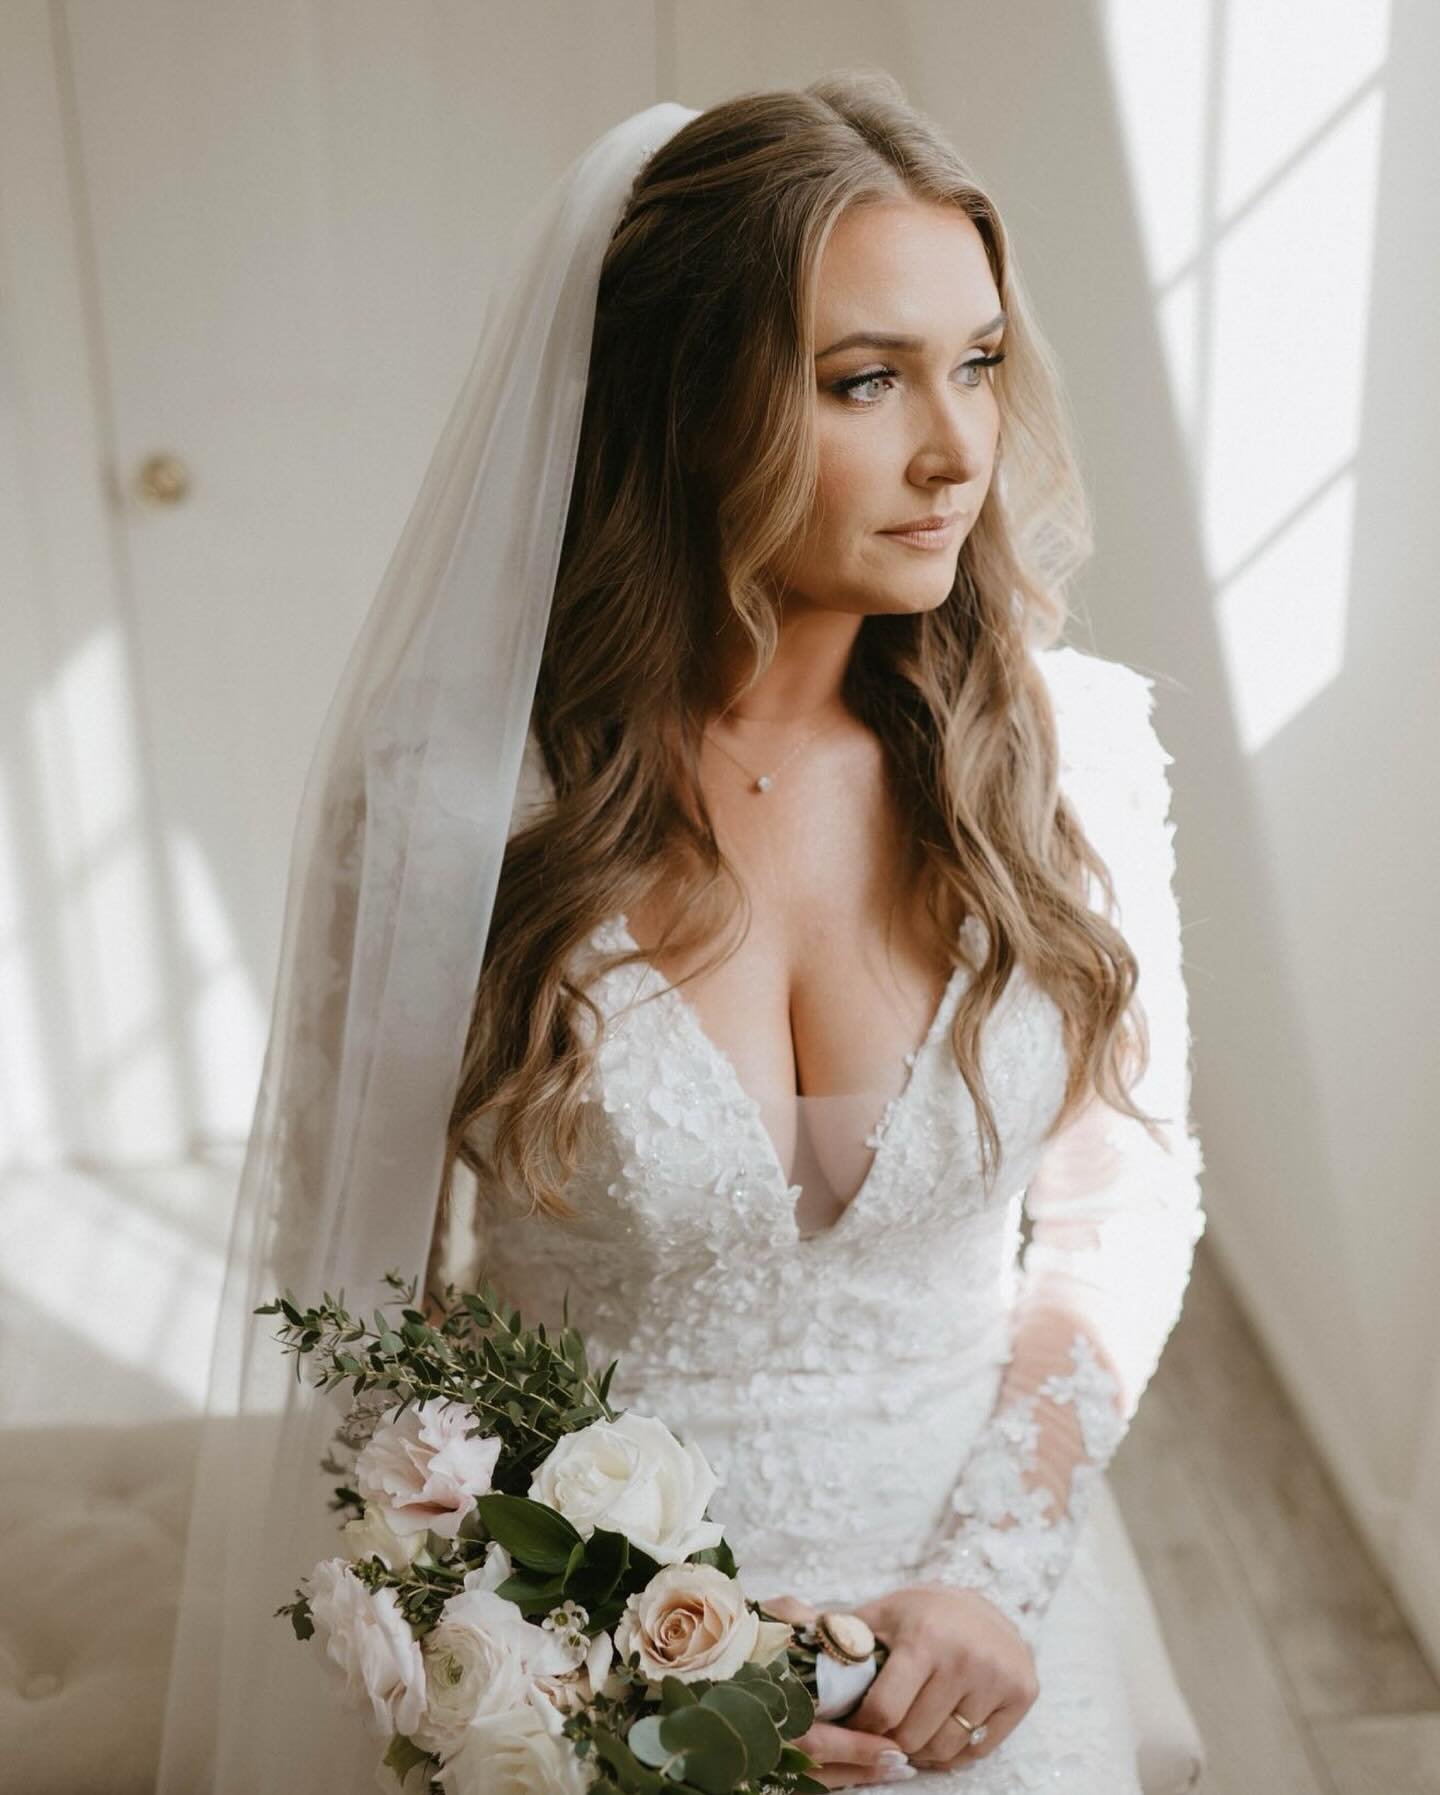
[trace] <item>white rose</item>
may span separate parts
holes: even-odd
[[[501,1444],[496,1436],[465,1437],[477,1420],[467,1405],[433,1397],[380,1424],[356,1462],[357,1489],[368,1505],[376,1504],[396,1534],[417,1534],[428,1529],[453,1540],[478,1496],[489,1492]]]
[[[376,1554],[393,1570],[402,1571],[408,1568],[425,1543],[423,1533],[396,1534],[379,1505],[368,1507],[363,1516],[347,1522],[341,1529],[343,1548],[353,1563]]]
[[[584,1795],[594,1775],[593,1763],[578,1757],[571,1742],[553,1729],[550,1719],[535,1705],[527,1704],[508,1713],[479,1720],[469,1729],[459,1750],[439,1769],[438,1778],[447,1795]]]
[[[638,1652],[641,1673],[653,1683],[670,1674],[683,1681],[731,1678],[745,1661],[767,1662],[789,1641],[790,1627],[762,1622],[747,1602],[740,1584],[711,1565],[678,1564],[659,1571],[642,1590],[630,1596],[615,1630],[615,1647],[623,1658]]]
[[[467,1731],[476,1720],[508,1712],[527,1702],[538,1681],[573,1673],[575,1660],[553,1633],[525,1619],[519,1609],[487,1588],[469,1587],[449,1599],[423,1644],[428,1711],[412,1737],[422,1749],[445,1754],[458,1750]]]
[[[421,1649],[390,1588],[371,1591],[356,1577],[345,1560],[336,1556],[317,1565],[306,1581],[311,1613],[326,1637],[326,1654],[345,1673],[347,1693],[352,1700],[370,1699],[377,1732],[384,1736],[397,1732],[410,1734],[423,1717],[426,1697],[426,1674]]]
[[[672,1564],[719,1543],[724,1529],[702,1517],[719,1480],[697,1444],[681,1444],[659,1419],[628,1410],[615,1421],[599,1420],[563,1437],[536,1469],[528,1494],[562,1513],[586,1539],[598,1526],[621,1533],[660,1564]]]
[[[465,1573],[462,1586],[465,1590],[476,1589],[495,1590],[512,1574],[513,1566],[507,1551],[499,1541],[492,1539],[488,1544],[485,1557],[481,1566]]]

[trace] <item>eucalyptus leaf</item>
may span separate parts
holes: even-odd
[[[632,1746],[604,1727],[597,1725],[593,1734],[597,1756],[607,1765],[619,1786],[635,1795],[657,1795],[665,1786],[665,1779],[646,1764]]]
[[[744,1745],[747,1761],[745,1780],[751,1781],[770,1772],[778,1761],[783,1742],[776,1725],[760,1701],[746,1687],[733,1683],[718,1683],[702,1699],[702,1706],[717,1713],[733,1727]]]
[[[764,1707],[770,1719],[779,1728],[789,1717],[789,1704],[781,1687],[762,1667],[748,1664],[742,1666],[734,1681]]]
[[[789,1711],[787,1719],[780,1729],[787,1739],[798,1737],[808,1731],[814,1720],[815,1704],[808,1691],[798,1678],[787,1676],[779,1683]]]
[[[710,1795],[732,1795],[736,1785],[746,1778],[746,1748],[738,1732],[722,1715],[698,1703],[693,1707],[675,1709],[661,1718],[660,1739],[667,1748],[684,1754],[683,1778]]]
[[[669,1712],[678,1708],[696,1705],[698,1699],[686,1681],[671,1675],[665,1675],[660,1684],[662,1712]]]
[[[663,1714],[649,1714],[640,1718],[631,1726],[626,1741],[631,1752],[644,1763],[651,1766],[663,1766],[673,1752],[661,1741],[660,1732]]]

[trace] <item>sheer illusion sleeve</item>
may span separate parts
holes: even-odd
[[[1120,927],[1139,963],[1137,994],[1148,1026],[1151,1061],[1132,1093],[1138,1106],[1161,1124],[1163,1147],[1139,1123],[1096,1098],[1046,1145],[1024,1199],[1031,1234],[1021,1258],[1011,1329],[1011,1353],[994,1410],[967,1458],[919,1581],[976,1588],[997,1605],[1031,1643],[1071,1557],[1096,1485],[1126,1431],[1179,1313],[1203,1219],[1200,1193],[1201,1151],[1189,1121],[1189,1035],[1167,767],[1172,762],[1151,725],[1152,682],[1128,667],[1066,648],[1042,656],[1056,709],[1063,791],[1114,880]],[[1091,907],[1102,908],[1103,896],[1092,881]]]

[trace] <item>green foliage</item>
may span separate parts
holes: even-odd
[[[782,1659],[771,1666],[747,1664],[730,1680],[664,1678],[659,1687],[659,1706],[633,1720],[624,1739],[633,1758],[669,1785],[710,1795],[731,1795],[736,1788],[756,1789],[761,1783],[799,1789],[813,1782],[805,1773],[815,1761],[785,1742],[807,1731],[813,1720],[813,1702]],[[649,1795],[651,1785],[612,1750],[605,1759],[616,1782],[631,1795]]]
[[[538,1501],[502,1493],[492,1493],[477,1498],[476,1506],[491,1536],[499,1541],[514,1560],[530,1569],[564,1575],[571,1566],[573,1549],[579,1547],[583,1556],[584,1542],[572,1523],[557,1511]]]
[[[315,1628],[308,1599],[303,1594],[299,1594],[294,1602],[284,1605],[273,1612],[274,1616],[289,1615],[296,1638],[302,1642],[312,1638]]]
[[[415,1307],[416,1280],[403,1281],[394,1270],[383,1275],[402,1308],[398,1324],[377,1306],[369,1323],[347,1311],[343,1289],[336,1298],[326,1292],[319,1306],[303,1307],[290,1289],[253,1312],[284,1317],[275,1337],[295,1356],[298,1382],[303,1357],[313,1361],[312,1381],[323,1390],[348,1382],[355,1398],[373,1390],[395,1392],[397,1413],[414,1402],[437,1398],[464,1403],[476,1413],[476,1432],[499,1437],[502,1448],[494,1482],[501,1492],[525,1495],[535,1468],[561,1436],[599,1420],[616,1418],[606,1398],[615,1361],[598,1380],[589,1364],[583,1336],[568,1325],[552,1340],[543,1326],[528,1328],[517,1310],[507,1310],[486,1281],[475,1291],[457,1293],[452,1285],[433,1297],[441,1319],[436,1327]],[[337,1491],[336,1507],[358,1503],[354,1490]]]
[[[691,1555],[691,1562],[711,1564],[725,1576],[733,1578],[737,1575],[736,1563],[731,1548],[723,1537],[714,1547],[706,1548]]]
[[[383,1758],[383,1764],[394,1772],[400,1783],[404,1785],[412,1770],[422,1768],[426,1771],[425,1786],[429,1783],[428,1771],[438,1767],[439,1760],[432,1754],[423,1750],[404,1734],[395,1734]]]
[[[353,1451],[368,1437],[377,1413],[398,1414],[410,1404],[436,1398],[462,1404],[475,1415],[474,1432],[500,1439],[492,1490],[478,1498],[454,1539],[429,1532],[410,1566],[396,1571],[378,1554],[355,1561],[350,1570],[370,1590],[389,1589],[415,1635],[423,1638],[495,1541],[508,1555],[511,1570],[496,1592],[534,1621],[568,1600],[583,1608],[582,1625],[591,1636],[614,1629],[630,1597],[660,1571],[659,1563],[616,1530],[595,1527],[587,1537],[560,1513],[528,1496],[535,1469],[565,1434],[615,1416],[608,1399],[615,1361],[597,1378],[566,1308],[560,1328],[526,1327],[488,1285],[433,1301],[434,1324],[414,1305],[416,1285],[391,1272],[383,1278],[399,1298],[365,1319],[350,1314],[343,1291],[307,1308],[289,1290],[253,1312],[281,1316],[277,1337],[296,1358],[297,1381],[306,1357],[321,1390],[348,1383],[356,1402],[337,1438]],[[728,1680],[664,1678],[657,1688],[642,1673],[636,1656],[614,1658],[606,1686],[565,1719],[562,1730],[578,1756],[592,1761],[592,1795],[821,1795],[813,1760],[792,1743],[813,1724],[813,1657],[797,1645],[768,1665],[745,1664]],[[394,1736],[384,1760],[402,1787],[420,1770],[419,1789],[437,1795],[439,1760],[403,1735]],[[353,1483],[353,1469],[330,1454],[321,1467],[341,1479],[331,1508],[363,1515],[364,1503]],[[298,1639],[310,1639],[316,1630],[308,1598],[298,1590],[296,1600],[275,1612],[288,1616]],[[736,1576],[734,1555],[724,1539],[691,1559]]]

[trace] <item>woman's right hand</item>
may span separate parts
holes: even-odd
[[[807,1773],[833,1790],[857,1785],[907,1780],[918,1773],[892,1739],[833,1722],[815,1721],[806,1733],[788,1742],[815,1760],[815,1768]],[[811,1625],[819,1610],[795,1597],[787,1595],[762,1602],[763,1611],[800,1628]]]

